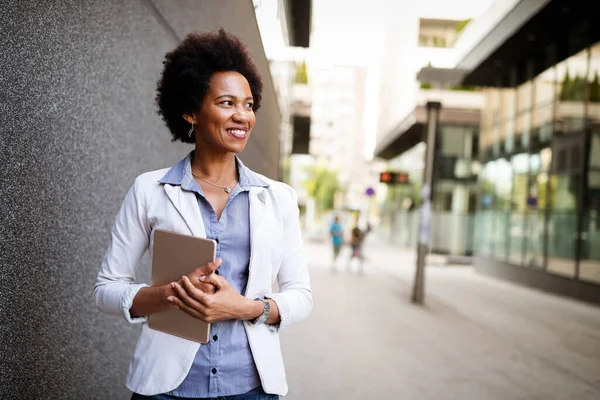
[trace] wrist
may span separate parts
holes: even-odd
[[[241,316],[241,320],[247,320],[251,321],[259,317],[263,313],[264,309],[264,302],[260,301],[244,298],[245,301],[244,312]]]
[[[175,288],[174,290],[169,283],[166,285],[160,286],[156,289],[159,289],[159,296],[163,302],[170,304],[167,299],[171,296],[176,296]]]

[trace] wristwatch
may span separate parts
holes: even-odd
[[[253,325],[265,324],[269,316],[270,310],[270,304],[267,299],[256,298],[253,300],[258,301],[262,301],[264,305],[263,313],[260,316],[253,320],[250,320],[250,323]]]

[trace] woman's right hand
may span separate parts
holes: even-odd
[[[221,264],[223,260],[218,259],[213,262],[210,262],[198,268],[185,275],[195,287],[205,293],[210,294],[214,294],[216,290],[216,286],[211,283],[211,280],[204,280],[200,277],[210,276]],[[180,279],[176,282],[183,287],[183,280]],[[170,283],[171,288],[175,288],[174,287],[173,283]]]
[[[144,287],[139,290],[134,298],[132,306],[129,311],[132,317],[141,316],[147,316],[164,310],[173,307],[173,303],[167,300],[169,296],[177,295],[176,282],[171,282],[170,284],[150,287]],[[186,276],[193,284],[197,289],[207,294],[214,294],[216,290],[215,285],[211,284],[212,279],[208,279],[221,264],[221,260],[219,259],[214,262],[208,263],[190,272]],[[183,278],[178,281],[180,285],[183,283]],[[202,281],[206,278],[206,282]]]

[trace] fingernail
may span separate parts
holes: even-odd
[[[202,281],[204,281],[206,278],[206,276],[200,276],[198,279]]]
[[[173,281],[170,285],[172,289],[173,287],[173,290],[176,286],[174,285],[176,285]]]
[[[169,297],[166,299],[170,302],[173,302],[174,301],[173,297]]]

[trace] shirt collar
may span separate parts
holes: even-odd
[[[180,186],[186,190],[192,190],[192,182],[195,182],[191,172],[191,161],[193,157],[194,151],[191,151],[185,158],[181,160],[167,171],[167,172],[159,181],[159,183]],[[268,187],[270,183],[244,165],[242,161],[236,156],[236,162],[239,173],[239,184],[242,189],[248,190],[252,187]]]

